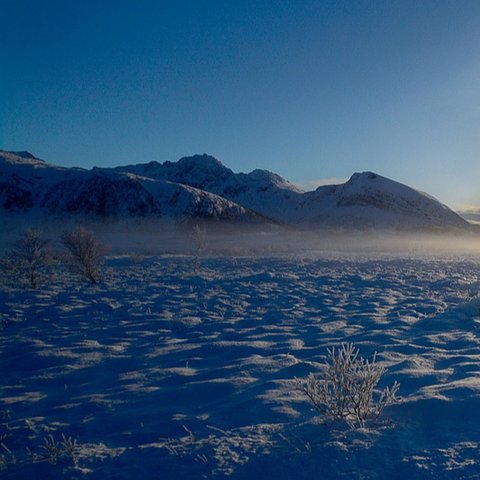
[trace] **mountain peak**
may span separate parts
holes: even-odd
[[[208,179],[216,179],[220,177],[224,177],[227,173],[232,173],[223,164],[223,163],[214,157],[207,154],[198,155],[183,157],[176,162],[165,162],[163,166],[174,170],[177,176],[185,177],[192,180]],[[196,187],[198,185],[192,185]]]
[[[32,159],[41,160],[39,159],[29,152],[27,151],[13,151],[9,153],[11,153],[20,157],[27,159]]]
[[[349,181],[370,180],[374,180],[380,178],[385,178],[373,172],[369,171],[366,171],[362,172],[356,172],[350,177]]]
[[[43,165],[46,165],[46,162],[36,157],[28,151],[10,151],[0,150],[0,158],[8,163],[13,164]]]
[[[193,165],[204,168],[220,168],[218,167],[225,168],[222,162],[214,157],[205,153],[203,154],[197,154],[190,156],[182,157],[177,163],[180,165]]]
[[[342,186],[344,190],[354,191],[366,189],[383,190],[394,191],[398,194],[407,192],[413,192],[414,189],[406,185],[386,177],[382,176],[370,171],[365,171],[363,172],[355,172],[346,183]]]
[[[261,183],[267,185],[283,186],[289,183],[279,175],[268,170],[262,169],[256,169],[247,174],[247,177],[251,180],[256,183]]]

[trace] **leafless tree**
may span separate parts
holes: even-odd
[[[400,385],[396,381],[391,388],[387,387],[379,392],[374,390],[385,371],[384,367],[376,364],[376,354],[370,362],[359,356],[359,350],[351,344],[344,344],[338,349],[334,348],[328,349],[328,354],[321,373],[318,377],[312,374],[299,386],[310,400],[314,407],[332,421],[343,420],[353,427],[365,427],[368,420],[377,418],[386,406],[396,402],[396,395]]]
[[[72,271],[80,274],[93,283],[98,283],[100,276],[105,254],[105,247],[97,239],[94,233],[82,227],[78,227],[70,231],[66,232],[62,235],[62,241],[69,254],[67,262]]]
[[[48,240],[43,238],[41,232],[35,229],[27,229],[22,235],[13,248],[7,255],[4,261],[5,266],[19,278],[23,279],[33,288],[37,288],[41,277],[44,273],[49,259],[48,250],[47,251]]]
[[[200,259],[203,252],[205,248],[206,242],[206,231],[197,224],[193,229],[192,238],[194,245],[194,255],[195,257],[194,270],[196,274],[200,269]]]

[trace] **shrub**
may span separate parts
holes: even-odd
[[[206,230],[197,225],[193,228],[192,239],[194,246],[194,255],[195,257],[194,270],[196,274],[200,269],[200,258],[205,248],[206,242]]]
[[[14,274],[25,281],[33,288],[37,288],[41,277],[44,272],[48,262],[49,258],[47,249],[48,241],[43,238],[40,231],[33,229],[28,229],[22,235],[13,248],[8,254],[4,262],[7,269],[14,273]]]
[[[332,348],[328,350],[328,354],[319,377],[312,374],[301,384],[301,388],[316,409],[331,421],[345,420],[351,427],[365,427],[368,420],[377,419],[385,407],[397,401],[396,397],[400,384],[395,381],[392,387],[388,387],[378,392],[375,388],[386,370],[376,363],[376,353],[370,362],[359,356],[359,350],[351,344],[344,344],[338,349]]]
[[[73,230],[66,232],[62,235],[62,241],[69,254],[67,261],[68,265],[72,271],[80,274],[93,283],[97,283],[100,277],[103,262],[105,253],[105,247],[96,238],[94,233],[82,227],[78,227]]]

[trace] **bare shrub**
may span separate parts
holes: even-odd
[[[78,451],[77,440],[71,437],[66,437],[63,433],[62,436],[62,447],[64,452],[71,460],[73,464],[73,465],[77,466],[78,464]]]
[[[100,277],[105,253],[105,247],[96,238],[94,233],[82,227],[78,227],[73,230],[66,232],[62,235],[62,241],[69,254],[67,263],[71,270],[81,275],[93,283],[97,283]]]
[[[70,437],[66,437],[63,433],[61,441],[57,441],[53,435],[49,433],[44,439],[44,443],[40,447],[41,453],[37,453],[27,448],[27,450],[30,454],[33,463],[48,461],[50,464],[55,465],[68,459],[72,462],[73,466],[78,466],[78,449],[77,440]]]
[[[206,234],[206,230],[201,227],[197,224],[193,229],[192,235],[192,239],[194,246],[194,255],[195,259],[194,268],[196,274],[200,269],[200,259],[202,255],[206,245],[206,240],[207,236]]]
[[[376,353],[371,361],[365,359],[359,356],[359,350],[351,344],[344,344],[338,349],[332,348],[328,350],[328,354],[319,377],[312,374],[300,385],[301,389],[310,400],[314,407],[330,421],[344,420],[352,427],[365,427],[368,420],[377,419],[385,407],[397,401],[396,395],[400,385],[397,381],[391,386],[377,392],[375,389],[386,369],[376,363]]]
[[[54,438],[51,434],[44,438],[44,444],[42,447],[44,451],[44,458],[48,459],[51,464],[56,465],[61,454],[61,449],[59,444]]]
[[[6,269],[25,282],[32,288],[37,288],[41,278],[44,273],[49,260],[49,254],[47,248],[48,240],[44,239],[40,231],[33,229],[27,229],[22,235],[13,248],[7,255],[3,263]]]

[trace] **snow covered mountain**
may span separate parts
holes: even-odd
[[[250,173],[234,173],[215,158],[204,154],[183,158],[176,162],[166,162],[162,164],[157,162],[119,167],[115,170],[186,184],[212,192],[278,221],[286,223],[328,227],[365,228],[466,228],[467,224],[461,217],[431,196],[394,181],[371,172],[355,173],[345,184],[323,186],[312,192],[304,192],[278,175],[265,170],[255,170]]]
[[[58,167],[37,158],[27,152],[10,152],[0,151],[0,207],[6,212],[34,212],[38,214],[62,216],[68,214],[93,215],[99,217],[139,217],[149,216],[173,218],[177,219],[202,218],[237,221],[260,222],[265,220],[262,216],[215,194],[182,184],[142,177],[133,174],[97,168],[90,170]]]
[[[355,173],[345,184],[324,186],[310,192],[304,192],[279,176],[266,170],[255,170],[249,173],[235,173],[213,157],[206,155],[185,157],[176,162],[153,162],[112,168],[94,168],[90,170],[59,167],[45,162],[26,152],[0,152],[0,207],[9,212],[39,211],[49,215],[84,214],[102,217],[127,217],[150,216],[180,219],[199,218],[254,222],[274,221],[288,224],[330,228],[351,228],[360,229],[379,228],[418,229],[470,228],[467,222],[433,197],[371,172]]]
[[[408,229],[425,227],[430,228],[468,228],[465,220],[436,199],[425,193],[371,172],[355,173],[345,184],[330,186],[323,186],[312,192],[307,192],[300,208],[306,213],[301,219],[308,223],[336,226],[371,228],[378,227],[391,227]]]
[[[182,158],[177,162],[151,163],[117,167],[115,171],[128,172],[155,179],[164,180],[184,184],[214,193],[269,217],[282,222],[295,223],[297,216],[296,207],[302,199],[303,192],[285,179],[269,171],[257,169],[247,174],[243,173],[235,173],[214,157],[205,154]]]

